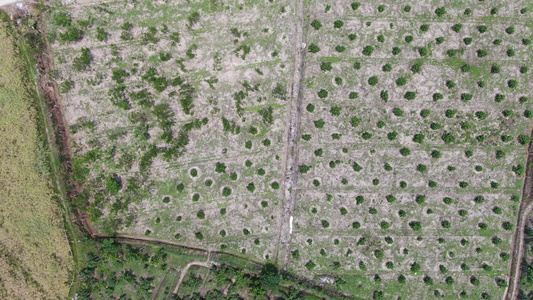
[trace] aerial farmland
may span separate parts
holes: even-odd
[[[508,285],[514,233],[522,192],[533,115],[531,73],[531,5],[529,1],[360,1],[208,0],[204,1],[135,1],[54,3],[47,17],[47,33],[72,150],[73,186],[77,191],[75,201],[97,232],[194,246],[275,264],[282,270],[321,282],[352,298],[397,299],[469,298],[501,299]]]

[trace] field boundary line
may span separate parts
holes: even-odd
[[[521,273],[521,265],[524,254],[525,246],[524,235],[525,237],[525,227],[527,219],[533,208],[533,141],[531,141],[527,150],[526,169],[521,198],[521,203],[519,207],[516,225],[511,244],[511,258],[509,282],[504,299],[509,300],[517,299],[519,291],[519,285]],[[533,123],[530,127],[530,136],[533,136]]]

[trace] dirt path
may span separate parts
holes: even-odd
[[[298,175],[299,149],[299,143],[301,132],[301,110],[303,95],[303,87],[306,47],[305,42],[306,32],[305,19],[304,21],[306,11],[305,2],[302,0],[297,3],[295,28],[294,45],[295,58],[294,67],[294,73],[291,86],[290,103],[290,109],[288,113],[287,132],[287,143],[285,151],[285,174],[283,184],[284,201],[283,212],[278,240],[277,251],[274,260],[279,261],[280,248],[285,247],[283,261],[283,268],[286,269],[288,262],[290,250],[290,245],[292,237],[292,223]]]
[[[506,300],[513,300],[517,298],[519,292],[519,288],[521,265],[522,260],[524,255],[525,245],[524,237],[525,233],[525,226],[527,219],[533,208],[533,141],[529,143],[525,178],[522,194],[522,199],[518,214],[516,226],[511,245],[511,257],[512,255],[509,281],[509,285],[505,297]],[[533,138],[533,131],[531,131],[531,135]]]
[[[209,261],[205,262],[204,262],[195,261],[188,263],[182,271],[181,271],[179,279],[175,288],[172,293],[174,295],[176,295],[177,294],[183,280],[188,271],[188,269],[192,266],[199,266],[204,267],[209,269],[214,263]]]
[[[22,2],[22,0],[0,0],[0,7],[3,6],[16,3],[18,2]]]

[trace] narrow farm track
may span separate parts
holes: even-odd
[[[183,280],[188,271],[188,269],[192,266],[199,266],[204,267],[210,269],[213,264],[213,263],[209,261],[205,262],[194,261],[189,263],[188,263],[180,273],[180,276],[177,284],[172,294],[175,295],[177,294]]]
[[[306,12],[305,1],[298,1],[296,11],[294,46],[294,73],[292,81],[287,126],[287,142],[285,152],[285,174],[283,184],[283,192],[284,202],[276,253],[275,260],[279,262],[279,251],[281,247],[285,246],[283,261],[283,268],[286,269],[289,259],[291,239],[292,239],[292,224],[291,224],[297,187],[299,154],[299,141],[301,133],[301,110],[303,94],[303,84],[304,76],[306,47],[305,46],[306,28],[304,19]]]
[[[87,216],[83,214],[79,211],[77,211],[79,221],[82,223],[80,224],[87,234],[92,238],[112,238],[118,242],[130,244],[135,245],[164,245],[178,247],[205,252],[205,254],[209,256],[212,253],[216,253],[229,255],[233,256],[250,261],[259,265],[262,265],[264,262],[260,260],[251,258],[237,253],[211,249],[187,244],[171,242],[166,240],[157,239],[144,237],[140,237],[125,235],[108,235],[99,233],[94,230],[91,223],[87,218]]]
[[[525,247],[524,234],[525,236],[525,226],[527,219],[533,208],[533,141],[529,143],[526,165],[525,179],[523,187],[521,204],[519,208],[516,226],[512,241],[511,250],[511,256],[512,254],[509,283],[505,297],[506,300],[512,300],[517,299],[519,292],[519,285],[521,272],[521,263],[524,255]],[[530,134],[533,138],[533,129]]]

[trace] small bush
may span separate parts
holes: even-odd
[[[437,158],[441,158],[441,152],[437,150],[433,150],[431,153],[431,157],[434,158],[439,159]]]
[[[401,78],[396,79],[395,83],[399,86],[404,86],[407,82],[406,78],[404,77],[399,77]]]
[[[326,220],[321,220],[322,227],[324,228],[328,228],[330,225],[330,223]]]
[[[423,57],[428,55],[429,53],[429,51],[427,47],[420,47],[418,53],[419,51],[419,55]]]
[[[232,191],[229,187],[224,187],[222,191],[222,195],[226,197],[230,196]]]
[[[462,93],[461,96],[461,100],[465,102],[470,101],[472,98],[473,97],[472,94],[464,93]]]
[[[341,112],[341,107],[337,106],[332,106],[330,110],[330,113],[334,116],[339,116]]]
[[[253,193],[255,191],[255,187],[254,183],[249,183],[246,188],[247,188],[247,190]]]
[[[417,195],[415,199],[415,202],[420,205],[421,205],[425,204],[426,196],[424,195]]]
[[[71,18],[70,14],[63,12],[58,12],[54,14],[53,19],[53,23],[58,26],[61,26],[66,27],[71,25]]]
[[[368,79],[368,84],[372,86],[376,85],[379,81],[377,76],[373,76]]]
[[[416,98],[416,92],[410,91],[409,91],[404,94],[404,98],[408,100],[412,100]]]
[[[421,72],[422,70],[422,65],[419,63],[415,63],[417,64],[412,65],[410,70],[414,73],[416,74]]]
[[[320,51],[320,48],[315,44],[313,43],[309,45],[308,50],[308,51],[312,53],[316,53]]]
[[[413,138],[413,141],[417,143],[423,143],[425,136],[422,134],[415,134]]]
[[[335,48],[336,51],[340,53],[344,52],[346,49],[346,47],[341,45],[337,45]]]
[[[344,22],[340,20],[336,20],[335,22],[334,20],[334,28],[340,29],[341,28],[344,26]]]
[[[198,193],[194,193],[196,194],[193,194],[192,199],[193,202],[198,202],[200,198],[200,195]]]
[[[474,202],[477,204],[481,204],[485,202],[485,198],[483,196],[479,195],[474,198]]]
[[[401,48],[397,47],[393,47],[392,52],[393,55],[397,55],[400,54],[401,50]]]
[[[65,32],[61,33],[59,33],[59,38],[62,43],[68,43],[78,41],[82,39],[83,37],[83,32],[77,28],[73,26],[69,26]]]
[[[314,123],[315,127],[320,129],[321,127],[322,129],[325,123],[321,118],[320,120],[314,121]]]
[[[311,26],[316,30],[318,30],[322,27],[322,23],[318,20],[314,19],[316,20],[314,20],[311,22]]]
[[[392,111],[394,115],[399,117],[403,116],[404,112],[401,108],[396,107],[396,109],[395,107]]]
[[[396,131],[392,131],[394,132],[390,132],[387,134],[387,138],[391,141],[395,140],[397,138],[398,134]]]
[[[438,8],[434,11],[437,16],[440,17],[446,14],[447,13],[445,8],[444,7],[440,7]]]
[[[371,46],[366,46],[363,50],[363,52],[362,50],[363,55],[367,56],[371,56],[374,50],[375,49]]]
[[[411,151],[407,148],[403,147],[405,148],[401,148],[400,150],[400,154],[405,157],[406,156],[410,155],[411,153]]]
[[[441,137],[443,141],[447,144],[451,144],[455,143],[455,136],[453,134],[449,133],[444,133]]]
[[[388,102],[389,96],[387,91],[383,90],[382,90],[380,94],[381,101],[382,99],[384,102]]]
[[[462,24],[456,24],[451,27],[451,28],[454,32],[459,33],[461,30],[463,26]]]
[[[520,135],[519,135],[517,139],[518,139],[518,142],[522,145],[527,145],[529,144],[531,140],[530,136],[522,134]]]
[[[476,51],[478,57],[483,58],[481,57],[485,57],[489,54],[488,53],[487,51],[482,49],[478,49],[477,52]]]

